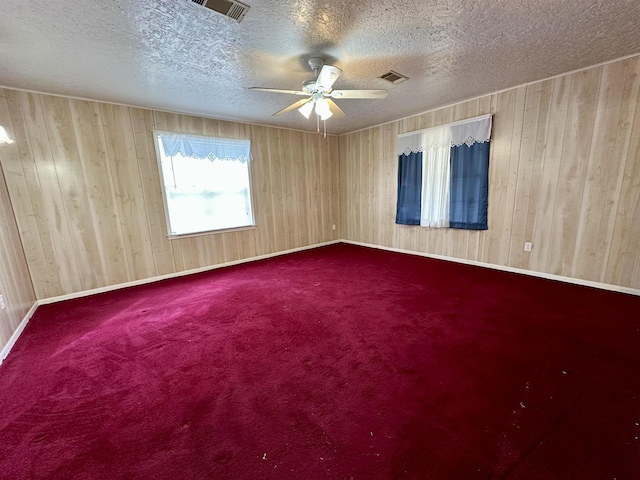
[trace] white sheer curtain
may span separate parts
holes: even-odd
[[[399,137],[398,141],[399,153],[422,152],[423,157],[422,170],[421,211],[420,225],[424,227],[445,228],[449,227],[450,183],[450,160],[451,140],[450,127],[446,125],[416,132],[412,134]]]
[[[449,228],[450,184],[450,157],[449,128],[445,126],[428,130],[421,133],[421,142],[423,146],[423,169],[421,218],[420,225],[426,227]]]

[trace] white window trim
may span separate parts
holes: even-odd
[[[196,232],[185,234],[168,234],[167,237],[169,240],[173,240],[192,237],[196,237],[206,235],[214,235],[218,234],[231,233],[240,231],[251,230],[256,230],[257,226],[254,221],[252,225],[230,228],[213,230],[209,230],[200,232]]]

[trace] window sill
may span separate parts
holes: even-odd
[[[252,230],[256,229],[256,225],[247,225],[249,226],[236,227],[224,229],[212,230],[207,231],[184,234],[170,234],[166,237],[170,240],[174,240],[193,237],[208,235],[213,235],[220,234],[229,233],[248,230]]]

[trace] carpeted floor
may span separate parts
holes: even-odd
[[[640,298],[441,261],[340,244],[235,267],[40,307],[0,370],[0,478],[13,479],[439,479],[640,479]]]

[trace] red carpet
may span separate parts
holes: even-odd
[[[463,265],[345,245],[337,245],[202,274],[41,307],[0,369],[0,477],[10,479],[616,479],[640,479],[640,298]]]

